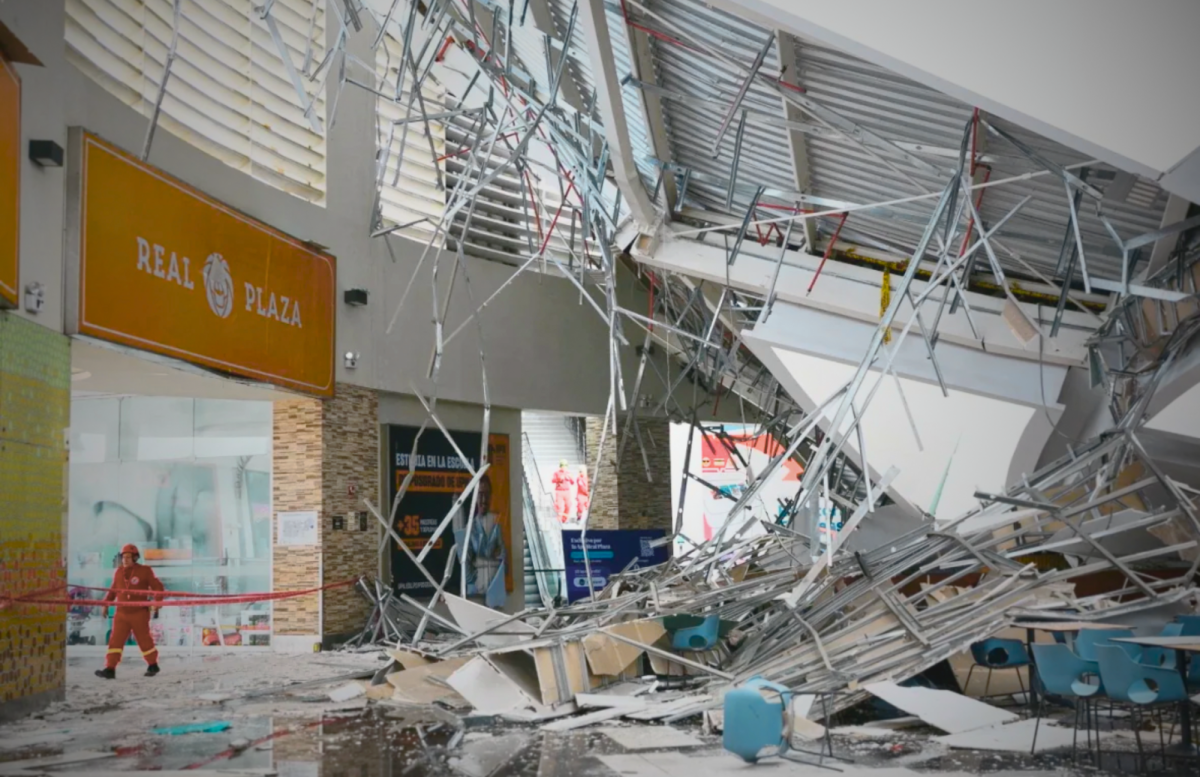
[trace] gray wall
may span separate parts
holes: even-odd
[[[337,117],[327,139],[327,207],[312,205],[236,171],[160,128],[148,161],[205,192],[289,234],[327,247],[338,259],[337,381],[394,392],[411,392],[410,383],[428,395],[434,391],[426,376],[433,347],[431,257],[426,261],[390,335],[386,329],[425,246],[400,238],[390,238],[392,250],[369,235],[375,143],[373,100],[364,91],[348,87],[341,96]],[[490,400],[504,406],[603,414],[608,396],[608,327],[565,279],[522,274],[499,295],[483,314]],[[0,19],[33,51],[46,67],[18,66],[23,83],[23,139],[51,139],[66,147],[68,126],[81,126],[129,150],[140,150],[148,121],[89,80],[64,58],[64,0],[6,0],[0,3]],[[65,169],[42,169],[26,160],[22,171],[21,284],[39,281],[47,288],[47,307],[32,319],[59,332],[63,326],[63,253]],[[478,338],[472,324],[447,348],[436,391],[441,398],[469,402],[483,401]],[[516,268],[468,258],[467,267],[476,304],[483,302]],[[450,306],[448,332],[472,310],[461,272]],[[627,273],[621,281],[621,302],[634,310],[646,310],[645,298]],[[370,289],[370,304],[355,310],[340,304],[341,290],[356,287]],[[351,43],[351,50],[369,61],[369,36],[366,31]],[[339,356],[348,350],[360,353],[359,368],[346,371]],[[623,353],[630,388],[637,361],[631,344]],[[453,257],[443,256],[443,290]],[[629,326],[630,343],[641,343],[639,329]],[[646,392],[658,381],[647,379]]]

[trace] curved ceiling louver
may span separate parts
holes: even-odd
[[[485,163],[494,126],[490,121],[479,127],[475,113],[427,123],[433,146],[425,134],[425,122],[415,120],[423,113],[416,104],[408,108],[413,83],[410,70],[402,67],[402,43],[389,31],[376,51],[375,88],[384,95],[395,96],[397,80],[403,72],[399,101],[377,97],[377,175],[383,174],[379,188],[380,229],[400,227],[396,233],[426,242],[442,219],[461,179],[465,190],[479,180],[480,165]],[[465,254],[517,265],[539,250],[562,200],[556,176],[532,169],[528,178],[511,166],[484,187],[477,199],[465,240],[461,233],[470,208],[460,209],[447,230],[438,234],[437,246],[455,249],[461,239]],[[420,91],[428,115],[457,111],[458,101],[433,78],[427,78]],[[566,237],[554,236],[546,248],[566,264],[572,212],[568,206],[558,217]],[[509,159],[509,149],[519,141],[508,136],[496,143],[487,171]],[[379,158],[386,162],[383,170],[378,167]]]
[[[572,220],[579,221],[572,204],[578,205],[578,198],[572,194],[562,208],[564,188],[560,191],[560,177],[540,165],[528,164],[524,173],[513,166],[507,168],[479,192],[463,247],[466,254],[517,265],[523,264],[529,257],[540,253],[545,244],[545,253],[567,266],[572,263],[568,246],[573,236],[576,262],[582,251],[582,236],[578,225],[572,232]],[[467,176],[462,188],[469,189],[480,179],[481,165],[488,173],[509,159],[511,147],[520,142],[518,137],[495,143],[490,161],[487,152],[495,125],[489,125],[482,130],[473,168],[469,151],[474,144],[475,117],[460,115],[449,121],[446,134],[447,151],[450,155],[446,161],[446,186],[449,194],[463,176]],[[457,246],[469,208],[462,208],[455,217],[448,246]],[[540,261],[530,266],[530,270],[547,269]]]
[[[161,127],[235,168],[301,198],[323,205],[325,197],[325,94],[320,82],[308,79],[325,53],[325,3],[320,0],[276,0],[270,11],[307,94],[305,102],[297,94],[268,27],[254,11],[251,0],[182,0],[178,45],[159,120]],[[148,116],[152,114],[172,35],[173,0],[66,0],[66,40],[68,57],[80,70],[126,104]],[[310,100],[319,133],[304,113]]]
[[[438,168],[445,172],[447,146],[444,123],[430,120],[427,127],[433,143],[426,135],[426,122],[415,120],[422,116],[421,106],[414,100],[410,112],[409,105],[413,84],[410,69],[404,65],[402,43],[389,32],[382,40],[375,54],[376,89],[386,95],[396,95],[397,79],[404,73],[398,101],[377,97],[377,175],[383,174],[379,191],[379,205],[383,228],[400,227],[395,233],[425,242],[436,228],[444,212],[446,194],[439,186]],[[445,90],[432,78],[426,78],[422,84],[421,95],[427,115],[445,112]],[[380,160],[385,161],[386,169],[381,172],[378,167]],[[437,246],[444,245],[443,236],[438,235]]]

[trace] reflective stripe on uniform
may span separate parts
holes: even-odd
[[[156,647],[144,652],[143,650],[142,655],[143,657],[148,656],[153,653],[157,653],[157,649]]]
[[[118,654],[123,653],[123,647],[121,648],[112,648],[108,649],[107,653],[112,654],[112,653],[116,653]]]

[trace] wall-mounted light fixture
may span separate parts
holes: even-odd
[[[26,313],[34,314],[41,312],[45,305],[45,290],[42,284],[38,282],[33,282],[26,285],[24,299]]]
[[[64,159],[64,148],[52,140],[29,140],[29,159],[41,167],[62,167]]]
[[[366,306],[368,303],[368,293],[367,289],[353,288],[344,291],[343,297],[345,304],[356,307],[361,306]]]

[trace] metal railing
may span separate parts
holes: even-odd
[[[571,433],[575,441],[576,447],[576,451],[581,461],[587,463],[587,433],[586,418],[578,416],[568,416],[564,418],[564,423]]]
[[[521,468],[521,494],[524,501],[524,527],[530,558],[533,562],[533,575],[538,585],[538,593],[546,607],[551,607],[563,589],[562,580],[552,561],[551,549],[547,547],[545,533],[541,527],[540,511],[534,498],[533,489],[529,487],[528,469]],[[533,462],[535,472],[537,462]],[[529,458],[534,459],[531,453]]]
[[[536,477],[543,500],[548,498],[536,461],[531,449],[527,433],[522,432],[523,444],[522,492],[524,501],[524,520],[525,534],[534,567],[533,571],[543,603],[550,607],[563,591],[564,579],[554,561],[555,553],[547,541],[548,536],[543,527],[545,523],[542,519],[543,511],[530,484],[529,472],[531,468]],[[557,544],[561,546],[561,536]],[[561,559],[561,547],[558,552]]]

